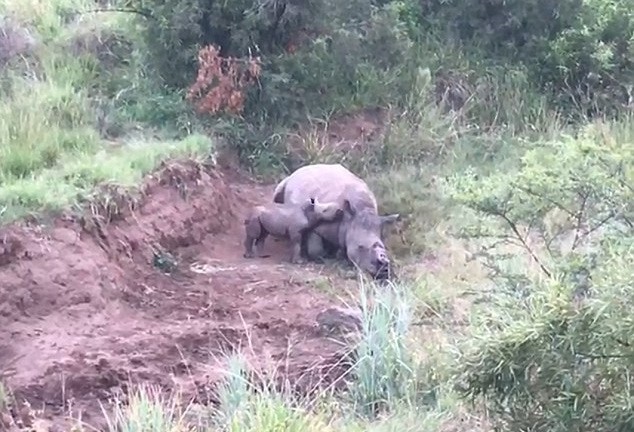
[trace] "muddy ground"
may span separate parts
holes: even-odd
[[[326,267],[318,264],[290,265],[287,244],[268,239],[266,247],[271,258],[244,259],[242,255],[243,219],[249,204],[271,200],[274,185],[260,185],[236,173],[235,169],[180,161],[167,164],[147,179],[141,195],[133,200],[110,190],[111,200],[104,205],[94,205],[85,218],[67,216],[45,226],[25,222],[0,229],[0,374],[19,400],[27,400],[34,410],[44,409],[42,416],[60,422],[71,408],[75,414],[82,410],[82,420],[97,425],[101,423],[99,401],[104,402],[132,383],[150,383],[182,391],[185,397],[200,403],[213,402],[213,385],[219,379],[220,355],[241,347],[254,365],[277,368],[277,372],[299,386],[312,387],[318,381],[329,383],[342,372],[337,363],[341,347],[320,333],[315,320],[318,313],[334,303],[332,294],[316,288],[310,281],[330,276]],[[13,415],[25,419],[24,412]]]

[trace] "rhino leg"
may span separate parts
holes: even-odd
[[[259,217],[257,217],[245,222],[245,228],[246,236],[244,244],[245,248],[244,258],[250,258],[254,257],[253,247],[255,247],[258,256],[263,258],[268,256],[263,255],[263,248],[265,241],[269,234],[260,221]]]
[[[301,234],[300,247],[300,251],[303,258],[314,261],[319,260],[319,258],[323,253],[323,249],[322,238],[311,230],[303,230]]]
[[[302,232],[298,232],[294,233],[290,233],[289,237],[290,237],[292,251],[291,253],[290,262],[294,264],[301,264],[305,262],[303,258],[301,253],[302,249],[302,239],[303,235]]]
[[[262,233],[261,225],[260,224],[259,219],[255,218],[256,219],[245,220],[245,236],[244,245],[245,251],[243,256],[246,258],[254,258],[253,246],[254,248],[254,242],[257,242]]]
[[[307,255],[309,259],[319,261],[323,256],[325,252],[324,250],[323,239],[317,234],[311,231],[308,234],[306,241],[306,249]]]
[[[258,256],[263,258],[268,256],[263,254],[263,249],[265,241],[268,236],[268,232],[265,230],[261,230],[261,234],[259,235],[255,241],[255,245],[257,252]]]
[[[244,245],[245,251],[243,255],[244,258],[253,258],[254,256],[253,249],[253,245],[254,239],[248,236],[247,235],[244,241]]]
[[[338,250],[338,246],[333,244],[316,233],[312,231],[307,231],[302,238],[302,253],[310,260],[320,263],[325,263],[327,258],[333,258]]]

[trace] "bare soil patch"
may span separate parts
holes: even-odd
[[[257,184],[231,170],[225,170],[186,161],[168,163],[147,179],[139,197],[133,199],[112,189],[108,200],[92,207],[95,217],[64,217],[47,226],[24,222],[0,228],[0,374],[19,400],[25,400],[60,425],[70,406],[83,412],[82,420],[95,425],[101,424],[100,404],[132,383],[153,383],[167,390],[178,388],[187,397],[204,404],[210,401],[212,388],[219,376],[218,355],[242,347],[255,366],[278,365],[278,373],[305,390],[319,379],[329,382],[342,372],[341,368],[328,372],[330,366],[339,360],[339,347],[319,332],[315,317],[335,302],[308,282],[327,270],[315,264],[300,266],[288,263],[287,242],[266,241],[270,258],[245,259],[242,255],[243,219],[248,205],[272,199],[273,185]],[[14,412],[28,424],[31,419]],[[166,261],[176,266],[161,266]]]

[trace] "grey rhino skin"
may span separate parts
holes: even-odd
[[[322,222],[307,233],[308,249],[307,254],[310,259],[319,259],[323,251],[323,240],[345,252],[345,256],[356,266],[379,280],[389,279],[391,270],[390,261],[383,239],[384,227],[400,219],[400,214],[379,215],[375,196],[364,181],[340,164],[314,164],[301,167],[282,180],[275,188],[273,201],[277,203],[302,203],[311,196],[323,202],[337,202],[346,213],[341,221]]]
[[[248,217],[244,220],[245,230],[244,245],[245,249],[244,258],[251,258],[255,256],[253,249],[255,245],[259,256],[264,257],[262,251],[265,240],[269,235],[281,238],[289,238],[292,246],[291,263],[303,263],[300,255],[302,234],[320,222],[339,220],[343,218],[344,212],[336,202],[322,203],[311,197],[310,199],[298,205],[291,203],[285,204],[273,203],[265,206],[259,205],[252,207]]]

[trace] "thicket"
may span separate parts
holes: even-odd
[[[632,12],[634,5],[633,0],[505,0],[489,0],[474,2],[431,0],[419,3],[414,18],[420,26],[428,29],[442,25],[451,35],[456,35],[462,40],[476,41],[491,55],[526,64],[531,72],[531,79],[551,96],[559,109],[565,109],[569,112],[579,111],[588,115],[596,115],[609,111],[611,115],[626,107],[632,108],[634,102],[632,64],[634,57],[634,16]]]
[[[267,145],[279,126],[287,127],[308,116],[324,116],[329,113],[360,106],[393,104],[401,107],[415,88],[417,68],[429,68],[434,81],[437,100],[444,98],[450,107],[459,108],[478,91],[495,92],[485,85],[488,77],[501,66],[505,73],[525,73],[531,90],[547,96],[553,108],[571,117],[615,115],[634,106],[632,62],[634,55],[634,0],[521,0],[468,2],[431,0],[425,1],[356,0],[344,3],[326,0],[312,2],[248,0],[229,2],[194,0],[125,0],[121,6],[143,12],[144,35],[149,48],[148,59],[168,87],[181,90],[195,83],[214,86],[214,78],[199,71],[205,64],[196,61],[198,51],[212,45],[217,47],[219,56],[253,62],[255,56],[261,71],[256,84],[240,87],[240,94],[245,93],[239,128],[253,134],[228,127],[247,153],[257,152],[252,143]],[[472,52],[474,59],[489,59],[474,69],[461,68],[443,58],[443,45],[463,44],[462,52]],[[235,125],[235,116],[224,117],[224,125]],[[208,117],[218,118],[218,109],[209,111]],[[224,73],[230,75],[235,68],[225,68]]]
[[[453,197],[470,209],[474,218],[463,234],[483,241],[480,252],[497,282],[487,307],[477,313],[480,318],[476,330],[463,341],[456,370],[460,386],[465,395],[473,398],[484,397],[495,421],[507,430],[548,431],[625,431],[634,428],[634,411],[631,406],[634,363],[632,332],[634,328],[629,310],[634,299],[634,273],[629,263],[634,257],[634,136],[631,121],[625,124],[589,125],[576,138],[564,137],[559,141],[537,144],[525,153],[517,170],[493,174],[477,180],[473,175],[455,176],[450,183]]]

